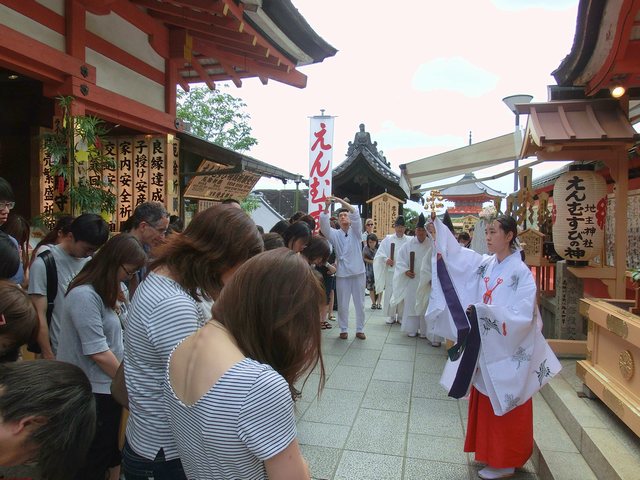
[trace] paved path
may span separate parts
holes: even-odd
[[[457,480],[476,479],[478,467],[471,456],[463,453],[463,441],[467,415],[467,402],[450,399],[438,383],[445,360],[445,348],[433,348],[425,339],[410,338],[400,331],[399,325],[387,326],[380,311],[369,309],[370,301],[365,299],[367,340],[354,339],[355,317],[352,310],[349,340],[339,340],[337,322],[332,322],[334,328],[323,331],[323,355],[327,379],[320,398],[316,396],[319,374],[312,374],[303,389],[302,399],[297,404],[298,436],[305,457],[310,463],[313,478],[342,480],[387,479],[419,480],[430,479]],[[530,462],[512,478],[519,480],[538,480]]]

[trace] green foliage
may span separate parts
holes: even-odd
[[[632,282],[638,286],[640,286],[640,269],[631,269],[630,274],[631,272],[631,278]]]
[[[244,111],[246,104],[240,99],[219,90],[210,91],[205,85],[201,87],[192,87],[188,93],[179,88],[177,92],[177,116],[190,124],[192,133],[221,146],[240,152],[246,151],[259,142],[251,136],[250,115]]]
[[[58,191],[59,196],[68,196],[70,203],[70,214],[76,214],[88,212],[99,213],[114,213],[116,208],[116,196],[110,189],[114,187],[105,174],[105,170],[116,170],[115,160],[103,154],[101,147],[101,137],[108,133],[103,121],[98,118],[90,116],[72,116],[70,111],[74,97],[57,97],[63,115],[52,133],[43,134],[43,142],[45,153],[51,160],[51,176],[64,178],[64,191]],[[39,220],[47,224],[55,221],[55,214],[42,213]]]
[[[418,219],[420,213],[413,210],[405,207],[403,210],[403,217],[404,215],[406,229],[411,231],[415,230]]]
[[[250,194],[241,202],[241,206],[242,210],[249,214],[256,210],[259,206],[259,200],[254,194]]]

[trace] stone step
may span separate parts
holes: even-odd
[[[532,457],[532,461],[537,472],[539,480],[597,480],[597,478],[575,445],[550,407],[540,393],[533,397],[534,421],[534,451]]]
[[[640,476],[640,439],[603,404],[598,399],[582,398],[576,390],[577,382],[569,383],[567,375],[570,371],[562,375],[558,375],[541,390],[540,394],[561,425],[573,445],[598,479],[617,480],[637,480]],[[571,369],[568,364],[564,369]]]

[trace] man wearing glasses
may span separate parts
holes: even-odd
[[[10,185],[4,178],[0,177],[0,227],[7,222],[10,211],[15,207],[14,194]],[[22,263],[21,259],[18,269],[12,277],[7,279],[19,285],[23,283],[24,279],[24,272]],[[21,257],[18,242],[14,238],[7,234],[7,238],[15,247],[19,257]]]
[[[153,248],[159,246],[164,242],[166,233],[169,223],[169,215],[163,204],[156,202],[143,202],[136,207],[132,215],[128,221],[130,228],[129,233],[140,241],[149,258],[152,257],[151,252]],[[144,266],[132,276],[128,283],[130,298],[132,298],[136,288],[146,275],[147,270]]]

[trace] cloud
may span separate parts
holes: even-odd
[[[578,0],[491,0],[494,5],[500,10],[515,11],[536,8],[551,10],[563,10],[574,7],[578,4]]]
[[[475,65],[461,57],[451,57],[449,58],[437,58],[429,62],[420,65],[412,79],[412,87],[419,91],[436,91],[441,90],[458,92],[469,97],[479,97],[495,88],[499,79],[496,75]]]
[[[401,129],[392,122],[384,122],[381,130],[377,132],[373,135],[374,139],[378,144],[378,148],[387,151],[405,148],[440,147],[445,149],[461,147],[465,145],[465,139],[461,137],[453,135],[429,135],[421,131]]]

